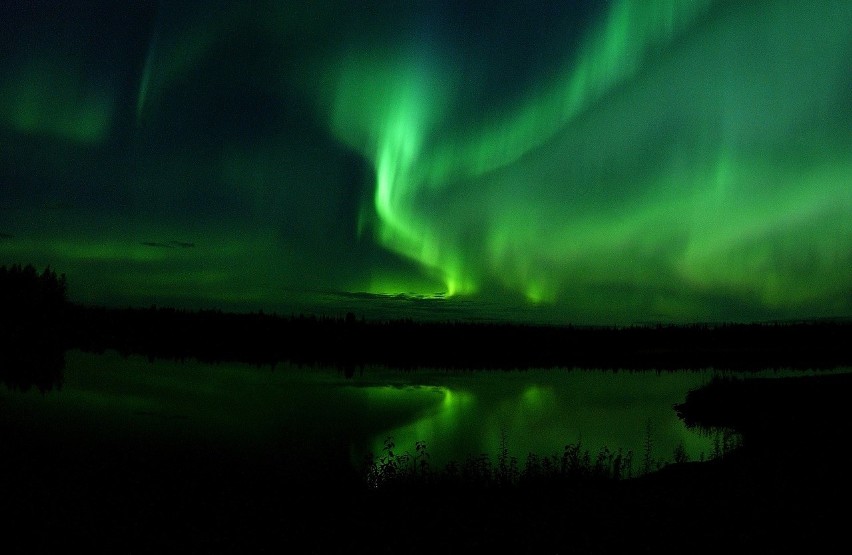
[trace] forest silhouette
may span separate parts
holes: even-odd
[[[39,272],[32,264],[0,266],[0,355],[0,380],[12,389],[27,390],[32,387],[44,392],[60,386],[64,367],[64,353],[68,345],[68,304],[66,278],[48,267]]]
[[[142,355],[151,359],[196,360],[204,362],[238,362],[274,366],[280,363],[339,367],[350,375],[372,365],[398,369],[439,368],[463,370],[553,368],[632,370],[728,369],[742,371],[785,368],[804,369],[829,369],[852,364],[852,348],[849,341],[852,320],[822,320],[794,322],[611,326],[538,325],[506,322],[418,321],[413,319],[365,320],[350,312],[338,317],[299,314],[287,316],[264,312],[236,313],[213,310],[185,310],[159,306],[116,308],[83,305],[68,301],[66,279],[48,267],[40,272],[31,265],[0,268],[0,293],[6,308],[0,321],[5,332],[4,352],[30,353],[74,349],[97,353],[112,349],[124,355]]]
[[[87,351],[114,349],[122,353],[174,359],[196,358],[201,361],[239,361],[268,366],[281,362],[354,368],[377,365],[402,369],[431,368],[467,369],[588,368],[639,370],[671,370],[709,368],[756,370],[771,368],[830,368],[847,364],[852,358],[845,338],[849,338],[850,323],[830,321],[797,323],[592,327],[451,321],[429,322],[406,319],[372,321],[356,318],[352,313],[338,318],[300,315],[286,317],[275,314],[179,310],[159,307],[114,309],[76,306],[69,309],[69,344]]]

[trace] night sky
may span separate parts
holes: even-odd
[[[31,263],[67,274],[71,300],[94,304],[327,313],[352,311],[367,317],[487,318],[613,324],[640,322],[741,321],[852,315],[852,2],[846,0],[636,0],[547,2],[475,0],[350,1],[320,0],[229,2],[224,0],[136,1],[5,0],[0,8],[0,264]]]

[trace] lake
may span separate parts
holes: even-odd
[[[190,448],[207,455],[273,461],[302,479],[310,474],[361,474],[366,460],[381,454],[387,439],[394,440],[396,453],[414,453],[416,442],[425,442],[433,468],[484,454],[495,460],[503,444],[522,467],[527,455],[560,455],[566,445],[579,443],[593,455],[607,447],[612,453],[633,451],[635,472],[648,447],[653,460],[670,463],[679,444],[692,461],[712,456],[714,436],[687,428],[671,408],[691,390],[707,382],[720,371],[634,372],[555,369],[519,371],[467,371],[366,369],[350,377],[335,369],[278,365],[274,368],[231,363],[210,364],[125,357],[109,351],[101,355],[69,350],[61,389],[43,393],[0,390],[0,417],[19,432],[45,442],[69,442],[123,447],[174,448],[170,456]],[[762,375],[786,375],[776,370]]]

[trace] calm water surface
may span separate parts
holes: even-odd
[[[0,388],[0,417],[28,428],[60,436],[95,437],[102,441],[204,445],[213,451],[276,458],[306,467],[357,469],[371,455],[381,454],[385,440],[393,437],[397,452],[413,452],[417,441],[426,442],[433,466],[484,454],[496,457],[502,437],[521,465],[529,453],[544,455],[560,454],[566,444],[579,442],[594,455],[601,449],[634,453],[634,469],[639,467],[650,431],[653,459],[669,462],[676,446],[682,445],[692,460],[711,455],[714,438],[686,428],[672,409],[673,404],[683,401],[688,391],[709,381],[714,371],[654,372],[623,372],[564,370],[450,372],[446,371],[368,369],[350,378],[333,369],[278,366],[274,369],[237,364],[157,361],[108,353],[99,355],[72,351],[67,353],[63,385],[59,391],[22,393]]]

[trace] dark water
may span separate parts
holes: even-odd
[[[560,454],[566,444],[579,442],[594,455],[602,449],[634,453],[634,460],[641,460],[650,443],[652,457],[659,462],[671,462],[675,448],[680,444],[693,461],[711,455],[714,437],[687,429],[672,409],[690,390],[710,380],[714,371],[654,372],[626,372],[559,370],[469,372],[368,370],[349,379],[335,369],[286,367],[262,368],[247,365],[157,361],[108,353],[100,355],[72,351],[67,353],[62,389],[46,393],[0,390],[0,419],[21,429],[59,437],[97,438],[101,445],[111,442],[202,446],[214,455],[274,458],[301,470],[336,471],[348,468],[357,473],[364,460],[381,453],[386,438],[393,438],[398,453],[413,452],[417,441],[425,442],[434,466],[482,454],[496,457],[504,439],[510,454],[522,462],[529,453],[543,455]]]

